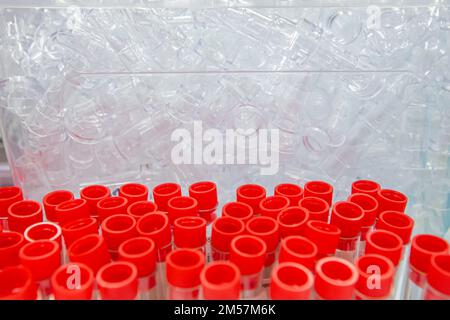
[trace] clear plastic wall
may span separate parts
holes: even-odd
[[[374,179],[386,187],[398,189],[409,196],[408,213],[416,219],[416,231],[445,235],[450,226],[450,0],[389,1],[281,1],[205,1],[109,1],[6,0],[0,3],[0,110],[3,135],[15,183],[24,189],[28,197],[38,199],[52,189],[69,189],[75,192],[87,184],[102,183],[112,188],[129,181],[143,182],[150,187],[164,181],[177,181],[185,187],[195,181],[209,179],[217,181],[223,202],[233,197],[237,185],[247,182],[261,183],[270,190],[281,181],[303,182],[313,179],[323,179],[335,185],[337,199],[348,195],[352,180],[364,178]],[[190,133],[199,122],[203,129],[254,129],[253,134],[261,129],[276,128],[280,133],[279,171],[273,175],[260,175],[261,165],[175,164],[171,158],[174,130],[185,127]]]

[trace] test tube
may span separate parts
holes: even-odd
[[[5,268],[9,266],[15,266],[20,264],[19,252],[22,247],[26,242],[22,234],[17,232],[12,231],[0,232],[0,269]]]
[[[175,197],[181,196],[181,188],[179,184],[173,183],[162,183],[164,184],[157,185],[153,190],[153,198],[155,203],[160,211],[164,212],[168,212],[168,204],[169,200]]]
[[[379,203],[379,214],[380,214],[386,211],[395,211],[404,212],[407,205],[408,199],[404,194],[398,191],[389,189],[380,189],[377,194],[377,199]]]
[[[351,193],[353,194],[358,193],[367,194],[377,199],[378,193],[378,192],[381,188],[380,184],[371,180],[359,180],[353,182],[351,188]]]
[[[242,289],[241,294],[243,299],[260,299],[264,298],[263,285],[263,271],[266,257],[267,247],[264,241],[257,237],[249,235],[241,235],[236,237],[231,241],[230,248],[230,261],[238,267],[241,275],[240,280]]]
[[[90,217],[89,207],[86,200],[82,199],[74,199],[61,203],[56,206],[55,211],[56,218],[58,223],[62,226],[69,222],[84,218]]]
[[[266,198],[261,200],[259,206],[259,213],[263,216],[271,217],[272,218],[276,220],[280,212],[289,207],[290,206],[290,202],[288,198],[281,196],[270,196]]]
[[[97,234],[90,234],[76,240],[72,244],[68,249],[68,254],[70,262],[78,263],[82,263],[88,266],[96,274],[100,268],[111,261],[111,258],[107,246],[103,237]]]
[[[50,281],[51,276],[56,269],[61,265],[61,247],[56,241],[44,240],[38,240],[24,245],[19,252],[20,261],[23,266],[30,270],[34,280],[36,281],[38,289],[38,298],[44,300],[48,299],[52,292]]]
[[[62,241],[62,231],[60,226],[55,223],[51,222],[41,222],[32,225],[27,228],[24,233],[24,237],[27,242],[33,242],[39,240],[47,240],[56,241],[60,245],[61,251],[61,261],[65,261],[65,250]]]
[[[260,215],[259,208],[259,204],[266,196],[266,190],[262,186],[254,184],[246,184],[240,186],[236,191],[236,198],[238,202],[242,202],[248,204],[253,210],[255,216]]]
[[[412,240],[409,261],[408,277],[404,291],[403,299],[408,300],[419,300],[423,298],[425,285],[426,285],[426,276],[429,270],[432,257],[437,254],[448,254],[449,248],[447,241],[436,236],[427,234],[421,234],[415,236]]]
[[[97,285],[99,289],[100,296],[102,300],[133,300],[137,298],[138,292],[138,281],[137,277],[138,273],[136,266],[130,262],[122,261],[116,261],[103,265],[98,271],[96,278]]]
[[[279,227],[280,236],[282,239],[289,236],[294,235],[304,235],[304,230],[306,223],[309,219],[309,214],[307,210],[303,208],[299,207],[290,207],[281,211],[278,215],[277,220]]]
[[[208,225],[216,219],[216,211],[218,204],[217,187],[215,183],[208,181],[201,181],[193,184],[189,186],[189,196],[197,200],[198,206],[198,211],[200,216],[206,220]]]
[[[101,224],[107,217],[119,214],[127,214],[128,202],[126,198],[117,196],[119,197],[108,197],[101,200],[97,202],[97,208],[98,222]]]
[[[16,266],[11,266],[4,268],[0,268],[0,300],[37,300],[37,288],[32,275],[30,271],[26,268],[20,265]]]
[[[312,272],[304,266],[293,262],[282,262],[273,269],[270,286],[270,298],[273,300],[311,300],[312,295],[314,280]]]
[[[61,266],[55,271],[51,277],[51,283],[53,295],[55,300],[93,300],[93,295],[95,280],[94,273],[87,265],[80,263],[70,263]]]
[[[149,213],[154,213],[158,211],[156,204],[150,201],[137,201],[130,205],[127,209],[127,214],[134,217],[136,221],[142,217],[143,216]]]
[[[355,263],[359,276],[356,286],[356,290],[355,295],[357,300],[387,300],[392,297],[395,268],[391,260],[383,256],[375,254],[367,254],[357,259]]]
[[[31,200],[23,200],[14,203],[8,207],[8,224],[9,230],[18,232],[23,233],[27,227],[36,223],[43,221],[43,215],[41,206],[38,202]]]
[[[281,184],[277,185],[274,189],[274,195],[284,196],[284,197],[288,198],[290,202],[290,206],[297,206],[299,201],[304,197],[304,190],[299,186],[295,184],[284,183],[286,184]]]
[[[110,189],[105,186],[101,185],[90,185],[81,189],[80,194],[80,198],[86,200],[89,206],[91,216],[98,219],[98,212],[97,203],[102,200],[111,197]]]
[[[229,217],[240,220],[245,223],[253,217],[254,213],[252,207],[251,208],[248,204],[241,202],[230,202],[225,204],[222,208],[222,217]]]
[[[134,264],[136,266],[138,274],[138,298],[141,300],[152,300],[156,299],[156,281],[155,277],[156,265],[156,246],[153,240],[143,237],[136,237],[127,240],[120,245],[118,251],[120,261],[127,261]]]
[[[322,199],[314,197],[304,197],[299,201],[298,206],[307,210],[309,214],[309,220],[313,220],[322,221],[326,223],[328,222],[329,218],[330,207],[326,201]]]
[[[227,217],[223,217],[216,219],[212,226],[211,243],[211,261],[224,260],[229,260],[230,244],[233,238],[244,233],[245,231],[245,226],[243,222],[239,220],[233,218]]]
[[[367,233],[367,242],[365,250],[365,254],[375,254],[383,256],[389,259],[393,264],[396,269],[393,275],[396,275],[398,266],[403,253],[402,239],[395,234],[389,231],[385,230],[375,230]]]
[[[240,272],[236,265],[229,261],[215,261],[205,266],[200,275],[201,289],[201,295],[204,300],[238,300],[240,297],[241,286],[240,279]]]
[[[16,202],[23,200],[23,194],[21,188],[14,186],[8,186],[4,187],[0,187],[0,228],[7,231],[8,227],[7,221],[8,219],[8,208]]]
[[[330,184],[326,182],[322,181],[308,181],[304,186],[304,197],[314,197],[322,199],[327,202],[327,203],[330,207],[332,206],[333,198],[333,186]]]
[[[358,273],[354,265],[348,261],[337,257],[327,257],[319,260],[316,265],[316,269],[314,286],[316,299],[321,300],[353,300],[355,296],[355,286],[358,279]]]
[[[431,258],[429,270],[427,275],[426,284],[424,292],[424,300],[450,300],[450,254],[437,254]]]
[[[61,227],[64,241],[66,248],[68,248],[78,239],[90,234],[98,234],[98,224],[96,219],[91,216],[91,217],[75,220],[68,223]]]
[[[304,237],[300,236],[290,236],[282,239],[281,244],[280,251],[278,259],[279,263],[288,262],[293,262],[302,265],[306,267],[313,272],[315,268],[315,264],[318,257],[318,249],[316,245],[310,240]]]
[[[333,256],[335,255],[339,242],[341,235],[341,230],[337,226],[333,225],[320,221],[311,220],[306,223],[304,234],[306,238],[313,242],[316,246],[318,251],[317,258],[320,259],[324,257]]]
[[[110,216],[103,220],[101,225],[102,235],[104,238],[110,254],[111,258],[115,261],[118,257],[118,249],[121,244],[125,241],[138,235],[136,228],[136,220],[132,216],[125,214],[120,214],[116,215]]]
[[[122,185],[119,189],[119,196],[126,198],[128,201],[128,205],[130,205],[136,202],[140,201],[144,201],[148,200],[148,189],[145,185],[136,183],[130,183]]]
[[[54,222],[58,222],[57,217],[55,210],[56,207],[60,204],[67,201],[75,199],[73,193],[67,190],[57,190],[46,194],[43,199],[43,204],[45,212],[46,219],[49,221]]]
[[[198,209],[198,204],[197,200],[191,197],[180,196],[178,197],[174,197],[169,200],[168,205],[168,215],[170,224],[173,224],[176,219],[182,217],[192,217],[200,215]]]
[[[358,252],[359,239],[360,239],[362,223],[364,215],[363,209],[359,206],[351,202],[343,201],[335,203],[332,210],[332,214],[330,220],[330,224],[338,226],[341,231],[341,235],[336,253],[336,257],[340,257],[352,262],[356,259]]]
[[[182,217],[176,219],[173,226],[173,232],[174,244],[175,248],[183,248],[196,249],[202,251],[206,255],[206,244],[207,240],[206,235],[206,230],[207,222],[204,218],[200,217]]]
[[[168,300],[195,300],[199,298],[200,286],[200,274],[205,265],[205,257],[203,253],[198,250],[188,249],[176,249],[167,255],[167,268],[166,272],[168,287]]]

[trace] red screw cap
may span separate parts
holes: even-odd
[[[43,200],[43,204],[47,220],[51,221],[52,222],[58,222],[57,217],[57,215],[55,211],[55,208],[60,204],[74,199],[74,197],[73,193],[67,190],[57,190],[49,193],[44,196]]]
[[[266,196],[266,190],[262,186],[254,184],[247,184],[239,187],[236,192],[237,194],[237,201],[245,203],[252,207],[255,216],[260,214],[259,209],[259,204]]]
[[[158,262],[165,261],[166,255],[171,249],[171,231],[168,218],[166,214],[160,213],[152,213],[143,216],[137,223],[137,230],[139,235],[150,239],[154,241],[158,252]]]
[[[306,238],[310,240],[317,246],[318,250],[318,255],[321,256],[333,255],[337,249],[341,235],[341,230],[337,226],[328,224],[322,221],[316,221],[312,220],[307,222],[304,233]]]
[[[384,230],[375,230],[368,233],[366,239],[365,254],[377,254],[385,257],[392,261],[395,267],[397,266],[402,256],[403,248],[402,240],[398,236],[391,232]]]
[[[320,198],[326,201],[329,206],[331,207],[333,198],[333,186],[323,181],[309,181],[311,182],[307,182],[304,186],[304,197],[313,197]]]
[[[261,201],[259,205],[259,211],[262,216],[267,216],[272,218],[276,220],[278,216],[279,213],[290,206],[290,202],[288,198],[281,196],[271,196],[261,200]]]
[[[277,219],[278,224],[281,238],[284,238],[288,236],[295,235],[303,235],[306,223],[309,219],[309,214],[307,210],[303,208],[299,207],[289,207],[280,212]]]
[[[450,295],[450,254],[437,254],[432,257],[431,260],[427,277],[428,284],[434,289],[441,293],[445,295]]]
[[[264,241],[254,236],[246,235],[236,236],[231,242],[230,247],[230,261],[236,265],[239,268],[241,275],[253,275],[258,273],[262,271],[264,264],[266,256],[267,247]]]
[[[314,280],[312,272],[304,266],[293,262],[284,262],[275,267],[272,272],[270,287],[270,297],[274,300],[310,300]]]
[[[274,191],[274,195],[284,196],[284,197],[288,198],[290,202],[290,206],[296,206],[301,199],[302,199],[304,195],[303,193],[304,193],[303,189],[299,186],[295,184],[291,184],[285,183],[287,184],[280,184],[275,187]]]
[[[62,234],[61,227],[53,222],[41,222],[30,226],[25,230],[24,235],[25,239],[29,242],[40,240],[49,240],[56,241],[61,247],[62,243],[61,238]]]
[[[359,276],[356,286],[357,294],[361,299],[389,299],[392,292],[395,270],[393,263],[387,258],[383,256],[375,254],[370,254],[360,257],[355,263]]]
[[[314,197],[305,197],[299,201],[298,206],[307,210],[309,214],[309,220],[315,220],[319,221],[328,222],[330,207],[326,201],[322,199]]]
[[[56,241],[44,240],[39,240],[24,245],[19,252],[19,257],[22,265],[28,269],[29,269],[36,281],[44,280],[50,278],[53,273],[61,264],[61,247]]]
[[[148,200],[148,189],[145,185],[136,183],[130,183],[122,185],[119,189],[119,196],[123,197],[127,199],[129,205],[138,201],[144,201]]]
[[[156,246],[153,240],[143,237],[137,237],[128,240],[122,243],[119,248],[119,261],[127,261],[134,264],[137,268],[138,273],[138,277],[143,277],[148,276],[155,272],[156,266],[156,259],[157,255],[156,250]]]
[[[416,235],[412,240],[410,256],[409,262],[411,267],[412,267],[420,273],[427,274],[429,269],[432,257],[437,254],[449,254],[449,246],[446,240],[436,236],[427,234]]]
[[[378,207],[379,209],[378,201],[373,197],[367,194],[359,193],[353,193],[348,199],[348,201],[354,203],[358,205],[362,208],[364,212],[364,216],[362,222],[362,227],[370,227],[374,224],[376,219],[378,215]]]
[[[0,187],[0,217],[7,217],[8,215],[8,210],[9,206],[15,203],[23,200],[23,196],[22,191],[19,187],[13,186],[9,186],[7,187]]]
[[[87,217],[89,218],[84,218],[76,220],[70,222],[65,224],[61,229],[62,229],[63,236],[66,247],[68,248],[78,239],[90,234],[98,234],[98,224],[96,219],[92,217]]]
[[[180,185],[175,183],[165,183],[157,186],[153,189],[153,197],[158,209],[164,212],[168,212],[168,204],[169,200],[175,197],[177,197],[182,195]]]
[[[129,206],[128,206],[127,210],[127,214],[134,217],[137,220],[143,216],[149,213],[154,213],[158,211],[157,205],[150,201],[137,201],[139,202],[135,202]]]
[[[81,263],[70,263],[59,267],[53,274],[51,278],[51,283],[54,295],[56,300],[91,300],[93,295],[94,281],[94,273],[89,267]]]
[[[230,251],[230,244],[233,238],[244,233],[245,229],[245,226],[243,222],[229,217],[221,217],[214,222],[212,226],[211,245],[214,249],[227,253]]]
[[[314,271],[315,263],[317,258],[318,252],[317,246],[310,240],[306,238],[299,236],[290,236],[282,240],[279,258],[279,263],[288,262],[294,262],[303,265],[309,269],[309,270]]]
[[[385,230],[392,232],[398,235],[402,239],[403,245],[407,245],[410,242],[412,233],[414,226],[414,221],[412,218],[401,212],[390,211],[386,211],[381,213],[376,223],[375,227],[376,229]]]
[[[19,232],[4,232],[0,233],[0,269],[4,268],[8,266],[14,266],[20,264],[19,253],[20,250],[25,243],[24,237]]]
[[[253,210],[248,204],[241,202],[232,202],[225,204],[222,208],[222,216],[225,217],[229,217],[237,219],[243,221],[244,223],[248,221],[249,219],[253,217]]]
[[[407,206],[408,198],[402,193],[394,190],[386,189],[379,190],[377,195],[377,199],[379,203],[379,214],[380,214],[386,211],[397,211],[404,212]]]
[[[8,207],[8,223],[10,231],[15,231],[23,233],[27,227],[33,224],[43,221],[43,217],[41,205],[38,202],[30,200],[23,200],[14,203]]]
[[[102,300],[132,300],[136,299],[138,292],[138,281],[137,277],[138,273],[136,266],[134,264],[124,261],[115,261],[117,262],[112,262],[105,265],[98,271],[96,279],[99,289]]]
[[[106,186],[100,185],[93,185],[83,188],[80,192],[80,198],[86,200],[89,206],[91,216],[97,217],[99,214],[98,215],[97,203],[102,200],[110,197],[111,195],[110,190]]]
[[[89,207],[86,200],[82,199],[73,199],[75,200],[70,200],[62,203],[58,205],[55,209],[56,216],[57,220],[62,227],[67,223],[80,219],[90,217]]]
[[[175,197],[169,200],[168,205],[168,214],[169,220],[172,225],[177,218],[184,217],[191,217],[198,216],[198,203],[196,199],[189,197],[181,196],[179,197]]]
[[[356,236],[360,233],[362,226],[362,222],[364,217],[364,213],[363,209],[359,206],[351,202],[341,201],[333,205],[332,214],[330,220],[330,224],[338,226],[341,231],[341,237],[346,238],[352,238]]]
[[[33,279],[31,272],[23,266],[12,266],[4,268],[5,269],[0,268],[0,300],[37,300],[37,287]]]
[[[215,183],[208,181],[193,183],[189,188],[189,196],[197,200],[200,216],[204,218],[209,224],[215,217],[215,213],[218,203],[217,187]]]
[[[203,253],[197,250],[189,249],[177,249],[167,255],[166,264],[166,270],[167,280],[170,285],[181,288],[193,288],[200,285],[200,274],[205,265],[205,258]]]
[[[377,198],[378,191],[381,189],[381,185],[376,182],[369,180],[359,180],[352,183],[351,193],[353,194],[358,193],[367,194],[375,198]]]
[[[83,237],[75,241],[68,249],[68,255],[71,262],[83,263],[89,267],[93,270],[94,274],[104,265],[108,263],[111,259],[107,246],[103,237],[99,235],[95,234],[91,234]]]
[[[317,262],[314,288],[317,294],[321,299],[328,300],[349,300],[353,298],[355,286],[358,279],[358,273],[354,265],[344,259],[333,257],[326,257],[328,258],[323,258]]]
[[[226,261],[217,261],[208,264],[202,271],[200,275],[200,279],[203,293],[203,298],[207,300],[237,300],[240,296],[240,273],[238,268],[233,263]]]
[[[278,246],[279,242],[279,230],[278,223],[273,219],[269,217],[254,217],[247,222],[246,226],[248,234],[258,237],[263,240],[266,244],[267,248],[267,252],[270,253],[276,250]]]
[[[175,220],[173,230],[174,243],[177,248],[187,248],[196,249],[204,247],[207,241],[206,236],[206,227],[207,223],[205,219],[200,217],[182,217]]]
[[[123,197],[110,197],[99,201],[97,204],[98,219],[101,224],[107,217],[119,214],[127,214],[128,200]]]
[[[117,251],[120,245],[125,241],[136,236],[137,236],[136,224],[136,220],[132,216],[124,214],[107,217],[102,223],[101,227],[103,236],[113,259],[117,257]]]

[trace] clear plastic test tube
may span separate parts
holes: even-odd
[[[242,202],[248,204],[253,210],[254,215],[256,216],[260,215],[259,208],[259,204],[266,196],[266,192],[265,188],[259,185],[253,184],[246,184],[240,186],[236,191],[236,198],[238,202]]]
[[[318,248],[312,241],[307,238],[300,236],[290,236],[285,238],[281,242],[280,251],[278,259],[279,263],[288,262],[293,262],[297,263],[306,267],[314,273],[315,268],[315,264],[317,260],[318,256]]]
[[[284,197],[288,198],[290,202],[290,206],[297,206],[299,201],[303,198],[304,194],[304,190],[299,186],[295,184],[292,184],[287,183],[283,184],[280,184],[274,187],[274,195],[284,196]]]
[[[86,200],[89,206],[90,214],[94,218],[98,219],[98,212],[97,203],[102,200],[111,197],[110,189],[105,186],[101,185],[91,185],[83,188],[80,192],[80,198]]]
[[[311,299],[313,290],[314,278],[311,270],[300,264],[292,262],[282,262],[273,269],[271,278],[269,294],[272,300],[307,300]]]
[[[377,194],[377,198],[379,205],[379,214],[380,214],[386,211],[395,211],[404,212],[407,206],[408,198],[402,193],[398,191],[389,189],[380,189]]]
[[[208,225],[216,219],[216,211],[218,204],[218,200],[217,187],[215,183],[208,181],[202,181],[193,184],[189,186],[189,196],[197,200],[198,206],[198,210],[200,217],[204,218]]]
[[[130,205],[127,209],[127,214],[133,216],[136,220],[136,221],[140,219],[143,216],[150,213],[154,213],[158,211],[157,205],[154,203],[150,201],[137,201]]]
[[[263,216],[271,217],[272,218],[276,220],[280,212],[289,207],[290,203],[289,199],[283,196],[279,196],[278,195],[274,196],[270,196],[266,198],[261,200],[259,206],[259,213]]]
[[[54,222],[58,222],[56,214],[55,209],[58,205],[64,202],[75,199],[73,193],[67,190],[56,190],[46,194],[43,199],[43,204],[45,212],[45,215],[48,221]]]
[[[427,275],[426,284],[424,292],[424,300],[450,300],[450,254],[436,254],[431,259],[429,270]]]
[[[120,214],[116,215],[110,216],[103,221],[101,225],[102,235],[107,245],[110,254],[112,259],[115,260],[118,258],[118,249],[121,244],[125,241],[138,235],[136,227],[136,220],[132,216],[125,214]]]
[[[114,261],[116,262],[111,262],[101,267],[97,273],[96,280],[100,295],[101,300],[135,300],[138,295],[138,272],[136,266],[130,262],[122,261]]]
[[[375,198],[377,198],[378,192],[381,188],[380,184],[374,181],[370,180],[357,180],[352,183],[351,189],[351,193],[353,194],[358,193],[367,194]]]
[[[333,186],[330,184],[326,182],[322,181],[308,181],[304,186],[304,197],[314,197],[322,199],[327,202],[327,203],[331,208],[333,201]]]
[[[68,223],[61,227],[63,236],[64,243],[66,248],[68,248],[78,239],[90,234],[98,234],[99,227],[96,219],[91,216],[91,217],[75,220]]]
[[[0,268],[0,300],[37,300],[37,288],[32,275],[30,271],[26,268],[20,265],[15,266],[11,266],[4,268]]]
[[[175,248],[184,248],[195,249],[199,250],[205,254],[205,257],[207,253],[206,248],[207,239],[206,234],[207,221],[201,217],[182,217],[177,219],[176,219],[173,225],[173,236],[174,244]]]
[[[95,280],[94,273],[89,267],[81,263],[71,263],[60,266],[51,277],[51,283],[54,300],[92,300],[94,291]]]
[[[240,272],[236,265],[229,261],[216,261],[210,263],[204,267],[200,275],[201,289],[201,298],[208,300],[238,300],[240,297],[241,286],[240,279]]]
[[[309,214],[309,220],[313,220],[322,221],[326,223],[329,221],[329,217],[330,207],[326,201],[320,198],[312,197],[304,197],[299,201],[298,206],[307,210]]]
[[[79,219],[86,218],[90,217],[90,212],[88,204],[86,200],[82,199],[72,199],[74,200],[69,200],[60,204],[56,206],[55,211],[56,218],[61,227],[68,223]]]
[[[362,256],[356,260],[355,265],[359,273],[359,277],[357,282],[355,295],[357,300],[387,300],[392,297],[395,268],[391,260],[383,256],[375,254],[368,254]]]
[[[47,240],[56,241],[59,245],[61,249],[61,261],[64,262],[66,257],[65,247],[63,246],[62,237],[62,230],[60,226],[55,223],[51,222],[41,222],[30,226],[26,229],[24,233],[24,237],[27,242],[32,242],[40,240]]]
[[[70,262],[82,263],[88,266],[96,274],[101,267],[111,261],[111,258],[107,246],[103,237],[97,234],[89,234],[85,236],[78,239],[72,243],[68,250],[68,255]]]
[[[235,219],[240,220],[245,223],[252,218],[254,214],[252,209],[248,204],[240,202],[230,202],[225,204],[222,208],[222,217],[230,217]]]
[[[211,255],[209,260],[213,261],[222,260],[229,260],[230,244],[233,238],[244,233],[245,231],[245,224],[241,221],[233,218],[227,217],[222,217],[217,219],[213,222],[212,229],[211,239],[210,244],[210,255]]]
[[[145,185],[136,183],[130,183],[122,185],[119,189],[119,196],[126,198],[128,201],[128,205],[130,205],[136,202],[140,201],[144,201],[148,200],[148,189]]]
[[[393,264],[395,268],[394,273],[395,278],[398,272],[398,268],[401,258],[403,254],[403,244],[401,238],[395,234],[389,231],[385,230],[374,230],[367,234],[367,239],[365,251],[365,254],[375,254],[383,256],[389,259]]]
[[[31,200],[23,200],[14,203],[8,207],[8,229],[12,231],[23,233],[27,227],[36,223],[43,222],[43,215],[41,206],[38,202]]]
[[[164,183],[158,185],[154,187],[153,192],[153,198],[155,203],[160,211],[168,213],[168,201],[174,197],[177,197],[182,195],[180,185],[175,183]]]
[[[119,197],[107,197],[97,202],[97,219],[100,224],[108,217],[119,214],[127,214],[128,202],[126,198],[118,196]]]
[[[5,232],[0,232],[0,269],[5,268],[9,266],[15,266],[20,264],[19,252],[22,247],[26,242],[22,234],[17,232],[11,231],[7,231]]]
[[[192,217],[199,216],[198,205],[197,200],[191,197],[181,196],[175,197],[170,199],[168,203],[168,216],[170,224],[173,225],[174,221],[178,218],[183,217]]]
[[[4,230],[8,230],[8,222],[7,224],[8,216],[8,210],[9,206],[10,206],[16,202],[23,200],[23,194],[21,188],[14,186],[8,186],[4,187],[0,187],[0,228]]]
[[[309,219],[309,214],[307,210],[303,208],[299,207],[290,207],[281,211],[278,215],[277,220],[279,227],[279,232],[282,239],[289,236],[296,235],[304,235],[304,230],[306,223]]]
[[[341,235],[341,230],[337,226],[328,224],[327,222],[311,220],[306,223],[304,234],[305,232],[305,237],[315,244],[318,251],[317,255],[317,259],[320,259],[324,257],[334,256],[336,252],[339,242]]]

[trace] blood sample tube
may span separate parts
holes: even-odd
[[[274,195],[284,196],[284,197],[288,198],[290,202],[290,206],[297,206],[298,202],[303,198],[304,194],[304,193],[303,189],[299,186],[295,184],[284,183],[286,184],[281,184],[277,185],[274,189]]]
[[[244,233],[245,229],[245,224],[241,221],[233,218],[227,217],[223,217],[216,219],[212,226],[211,243],[211,260],[215,261],[220,260],[228,260],[229,256],[230,244],[233,238]]]
[[[376,182],[369,180],[359,180],[352,183],[351,192],[353,194],[358,193],[367,194],[375,198],[377,198],[378,192],[381,188],[380,184]]]
[[[61,266],[54,272],[51,278],[51,283],[53,295],[55,300],[93,300],[93,295],[95,280],[94,273],[87,265],[80,263],[70,263]]]
[[[47,240],[56,241],[59,245],[61,249],[61,261],[64,262],[65,260],[65,249],[62,242],[62,231],[60,226],[55,223],[51,222],[42,222],[31,225],[27,228],[24,233],[24,237],[27,242],[32,242],[40,240]]]
[[[133,300],[137,298],[138,292],[138,272],[136,266],[130,262],[122,261],[115,261],[104,265],[99,270],[96,276],[96,280],[99,290],[100,296],[102,300]]]
[[[272,218],[276,220],[280,212],[289,207],[290,206],[290,202],[288,198],[281,196],[270,196],[260,201],[259,208],[259,213],[263,216],[271,217]]]
[[[189,188],[189,196],[197,200],[198,206],[198,212],[200,216],[206,220],[208,225],[216,219],[216,210],[218,205],[218,201],[217,188],[215,183],[208,181],[203,181],[192,184]]]
[[[330,184],[326,182],[322,181],[308,181],[304,186],[304,197],[314,197],[319,198],[325,200],[330,207],[332,206],[333,198],[333,186]]]
[[[150,201],[137,201],[130,205],[127,209],[127,214],[133,216],[136,220],[136,221],[142,217],[143,216],[150,213],[154,213],[158,211],[156,204]]]
[[[14,203],[8,207],[8,224],[9,230],[18,232],[23,233],[27,227],[36,223],[43,221],[43,215],[41,206],[38,202],[31,200],[23,200]]]
[[[322,199],[314,197],[305,197],[299,201],[298,206],[307,210],[309,214],[309,220],[313,220],[322,221],[326,223],[328,222],[329,218],[330,207],[326,201]]]
[[[98,222],[101,224],[107,217],[119,214],[126,214],[128,206],[128,200],[123,197],[108,197],[97,202],[97,206]]]
[[[262,186],[254,184],[246,184],[239,187],[236,192],[236,198],[238,202],[242,202],[248,204],[253,209],[254,215],[258,216],[260,214],[259,209],[259,204],[266,196],[266,190]]]
[[[391,260],[383,256],[375,254],[367,254],[357,259],[355,263],[359,276],[356,286],[356,290],[355,294],[357,300],[387,300],[392,297],[395,268]]]
[[[92,217],[87,217],[89,218],[84,218],[72,221],[68,223],[61,227],[64,241],[66,248],[69,248],[72,244],[74,242],[78,239],[90,234],[98,234],[98,224],[96,219]]]
[[[427,275],[426,284],[424,292],[424,300],[450,300],[450,254],[437,254],[432,257],[430,263],[429,270]]]
[[[391,232],[384,230],[375,230],[367,233],[367,243],[365,251],[365,254],[377,254],[385,257],[389,259],[393,264],[396,269],[394,274],[395,276],[403,252],[403,248],[401,239],[395,234]]]
[[[174,244],[176,248],[183,248],[196,249],[202,251],[206,256],[206,244],[207,240],[206,235],[206,230],[207,222],[204,218],[198,217],[182,217],[175,220],[173,227],[173,232]]]
[[[316,260],[317,260],[318,250],[316,245],[310,240],[304,237],[300,236],[290,236],[285,238],[281,242],[280,253],[278,259],[279,263],[288,262],[294,262],[303,265],[313,272],[314,272]]]
[[[124,214],[119,214],[117,215],[109,216],[102,222],[101,226],[102,234],[104,238],[108,248],[110,254],[113,260],[116,260],[118,257],[118,249],[121,244],[125,241],[138,235],[136,228],[136,220],[132,216]]]
[[[22,234],[17,232],[9,231],[0,233],[0,269],[10,266],[20,265],[19,252],[22,247],[26,242]]]
[[[379,203],[379,214],[380,214],[386,211],[395,211],[404,212],[407,206],[408,198],[402,193],[398,191],[387,189],[380,189],[377,195],[377,199]]]
[[[80,191],[80,198],[86,200],[89,206],[91,216],[97,219],[98,219],[98,212],[97,203],[102,200],[111,197],[110,189],[105,186],[101,185],[92,185],[85,187]]]
[[[153,189],[153,198],[159,210],[163,212],[168,212],[168,204],[169,200],[175,197],[181,196],[182,194],[180,185],[175,183],[164,183],[157,186]]]
[[[182,217],[190,217],[199,216],[198,208],[198,204],[197,200],[191,197],[179,196],[180,197],[175,197],[169,200],[168,205],[168,215],[170,224],[173,224],[176,219]]]
[[[222,217],[229,217],[234,218],[240,220],[245,223],[253,217],[254,213],[253,214],[253,210],[248,204],[241,202],[230,202],[225,204],[222,208]]]
[[[130,205],[136,202],[140,201],[144,201],[148,200],[148,189],[145,185],[136,183],[130,183],[122,185],[119,189],[119,196],[126,198],[128,201],[128,205]]]
[[[0,300],[37,300],[37,288],[32,275],[30,271],[26,268],[20,265],[16,266],[11,266],[4,268],[0,268]]]
[[[273,269],[270,286],[270,298],[273,300],[307,300],[311,299],[312,295],[314,280],[312,272],[304,266],[293,262],[282,262]]]
[[[70,200],[62,203],[55,207],[55,211],[57,222],[61,225],[59,226],[64,226],[65,224],[79,219],[86,218],[90,217],[90,212],[89,207],[86,200],[82,199],[73,199],[75,200]]]
[[[339,242],[341,235],[341,230],[337,226],[331,225],[322,221],[311,220],[307,222],[304,233],[306,238],[312,241],[316,245],[318,250],[317,259],[330,256],[334,256],[336,252]]]
[[[100,268],[111,261],[111,258],[107,246],[103,237],[99,235],[95,234],[90,234],[76,240],[68,249],[68,254],[70,262],[78,263],[82,263],[88,266],[96,274]]]
[[[304,235],[304,230],[306,223],[309,219],[309,214],[307,210],[303,208],[299,207],[289,207],[280,212],[277,218],[277,220],[279,227],[280,237],[283,238],[293,235]]]
[[[7,221],[8,217],[8,208],[16,202],[23,200],[23,194],[21,188],[14,186],[7,186],[5,187],[0,187],[0,228],[6,230],[8,229]]]
[[[74,197],[73,193],[67,190],[57,190],[46,194],[43,199],[43,204],[47,220],[53,222],[58,222],[56,214],[55,209],[58,205],[64,202],[69,201],[74,199]]]
[[[240,297],[240,272],[236,265],[229,261],[216,261],[205,266],[200,275],[201,289],[201,295],[204,300],[238,300]]]

